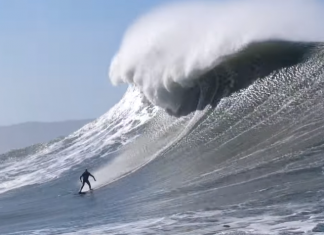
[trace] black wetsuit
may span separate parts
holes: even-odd
[[[82,185],[80,191],[81,192],[86,182],[88,184],[90,191],[91,189],[91,185],[89,181],[89,176],[93,177],[94,180],[96,180],[95,178],[90,172],[86,171],[80,176],[80,181],[82,177]]]

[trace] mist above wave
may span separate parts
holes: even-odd
[[[120,49],[113,59],[110,68],[109,75],[113,84],[125,83],[134,84],[139,88],[150,102],[174,113],[178,112],[184,102],[193,102],[187,100],[188,92],[198,92],[193,88],[197,84],[199,77],[219,64],[229,55],[234,54],[253,42],[265,41],[271,39],[277,39],[291,41],[322,41],[324,37],[324,28],[321,22],[323,9],[322,5],[319,1],[311,0],[288,0],[284,1],[276,0],[259,1],[253,0],[214,2],[202,2],[180,3],[161,7],[139,18],[125,33]]]

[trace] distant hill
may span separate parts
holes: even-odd
[[[80,128],[86,124],[93,121],[89,119],[87,120],[76,120],[57,122],[30,122],[24,123],[8,126],[0,126],[0,154],[11,150],[16,149],[27,147],[34,144],[41,143],[45,143],[50,141],[56,138],[66,136],[72,133]]]

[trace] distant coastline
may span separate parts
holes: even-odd
[[[28,122],[16,124],[5,126],[0,126],[0,154],[16,149],[24,148],[36,144],[41,143],[45,143],[57,138],[66,136],[72,133],[93,120],[94,119],[84,119],[80,120],[72,120],[53,122]]]

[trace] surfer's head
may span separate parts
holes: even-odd
[[[87,172],[87,169],[85,169],[85,172]]]

